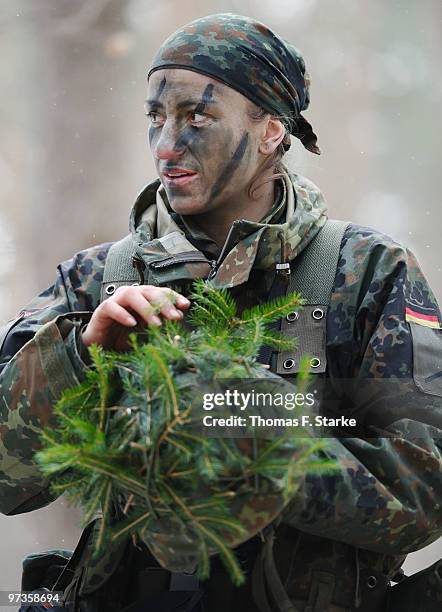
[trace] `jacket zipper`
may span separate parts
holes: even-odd
[[[209,281],[215,276],[218,270],[218,261],[216,260],[211,260],[210,263],[211,269],[207,278]]]
[[[212,265],[210,260],[207,259],[204,255],[196,254],[193,256],[189,254],[189,255],[177,257],[171,257],[161,261],[151,263],[150,267],[154,269],[160,269],[182,263],[204,262]]]
[[[150,263],[150,267],[154,269],[162,269],[179,263],[196,262],[206,262],[211,266],[211,270],[208,276],[207,280],[211,280],[216,274],[224,258],[231,234],[236,225],[242,221],[239,220],[234,222],[233,223],[228,234],[221,252],[217,260],[208,260],[205,256],[198,252],[190,252],[189,254],[176,257],[177,256],[172,256],[164,260]]]
[[[233,222],[232,226],[230,228],[222,249],[220,254],[217,260],[212,260],[210,263],[212,269],[211,270],[207,279],[207,280],[211,280],[216,274],[225,256],[225,253],[230,240],[231,235],[234,228],[238,223],[241,223],[241,219]]]

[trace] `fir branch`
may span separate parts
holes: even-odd
[[[221,289],[215,290],[213,284],[209,281],[196,280],[190,298],[194,303],[190,313],[189,319],[191,323],[198,327],[202,325],[213,325],[216,330],[230,325],[231,321],[235,318],[237,310],[236,304],[228,289]]]
[[[95,488],[95,493],[91,499],[89,500],[89,504],[84,507],[84,512],[82,521],[84,525],[88,524],[101,506],[101,502],[107,485],[107,481],[103,480],[99,486]]]
[[[97,539],[95,545],[95,553],[98,553],[102,548],[108,522],[109,522],[111,496],[112,492],[112,482],[113,481],[109,480],[104,482],[104,500],[102,512],[102,517],[99,526],[98,534]]]
[[[79,468],[83,468],[92,471],[96,471],[105,476],[107,476],[114,480],[121,488],[133,491],[140,495],[144,495],[144,490],[143,481],[127,475],[121,468],[116,468],[116,466],[77,451],[77,464]]]
[[[148,523],[151,518],[151,514],[144,511],[140,513],[135,513],[125,520],[119,523],[118,529],[116,528],[112,529],[110,539],[113,541],[120,539],[128,534],[132,533],[140,529],[144,529],[147,527],[146,523]]]
[[[210,568],[209,554],[219,554],[235,583],[240,585],[243,576],[231,544],[247,537],[247,532],[232,513],[238,492],[253,496],[254,491],[280,495],[282,504],[287,502],[307,473],[332,469],[334,464],[317,440],[309,439],[301,442],[287,432],[278,439],[256,442],[253,458],[250,441],[205,437],[194,430],[199,418],[194,405],[201,387],[217,390],[225,389],[219,379],[269,379],[273,386],[279,379],[255,361],[260,347],[264,344],[286,350],[294,344],[268,328],[268,324],[300,307],[303,303],[298,294],[279,298],[276,302],[254,306],[239,316],[230,290],[217,290],[210,284],[200,280],[194,286],[192,310],[185,316],[193,328],[188,329],[177,322],[166,321],[163,326],[128,336],[131,352],[114,354],[92,346],[93,366],[86,372],[86,380],[80,387],[65,392],[55,408],[56,428],[42,433],[43,448],[36,456],[43,472],[49,476],[55,492],[65,491],[69,498],[83,505],[86,520],[101,510],[102,515],[96,542],[96,554],[105,549],[106,542],[128,537],[150,540],[152,533],[152,520],[165,517],[176,524],[194,546],[191,558],[198,557],[200,575],[207,576]],[[126,519],[115,523],[110,516],[111,504],[122,502]],[[301,372],[296,381],[297,391],[306,386],[308,378]]]
[[[210,574],[210,569],[209,552],[208,547],[203,537],[200,537],[199,541],[200,545],[199,547],[200,555],[200,560],[198,568],[198,577],[203,580],[207,579]]]
[[[102,347],[95,345],[91,345],[89,348],[89,352],[96,371],[98,374],[99,396],[100,401],[99,406],[100,413],[99,422],[99,429],[103,432],[106,420],[106,411],[108,398],[110,389],[109,388],[109,381],[108,377],[109,369],[109,361],[103,353]]]
[[[270,323],[279,319],[294,311],[297,311],[306,303],[299,293],[295,292],[287,296],[281,296],[273,300],[270,309],[268,303],[256,305],[253,307],[243,311],[241,319],[236,322],[237,325],[242,325],[255,319],[259,319],[265,323]]]
[[[174,416],[176,416],[179,412],[177,395],[174,383],[167,365],[162,358],[156,349],[151,345],[149,345],[149,353],[155,362],[159,370],[163,376],[169,393],[169,399],[172,403]],[[170,418],[169,414],[167,418]]]
[[[220,555],[227,567],[235,585],[240,585],[245,581],[245,577],[233,552],[233,551],[228,548],[222,539],[211,530],[202,525],[199,518],[191,513],[181,499],[165,482],[164,485],[175,502],[182,510],[184,514],[190,518],[195,529],[199,530],[204,536],[216,546]]]

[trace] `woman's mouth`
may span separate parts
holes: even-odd
[[[199,175],[195,172],[182,169],[175,169],[162,173],[163,178],[166,183],[172,186],[173,185],[180,186],[186,184],[190,182]]]

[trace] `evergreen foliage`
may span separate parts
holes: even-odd
[[[160,328],[149,327],[142,335],[130,335],[131,351],[125,353],[107,352],[96,346],[89,347],[93,363],[83,384],[65,392],[55,408],[59,426],[42,431],[43,450],[36,454],[44,473],[51,477],[52,489],[59,494],[65,492],[72,502],[83,507],[85,524],[98,513],[102,514],[95,555],[100,555],[107,543],[129,536],[142,539],[157,517],[173,517],[196,535],[199,576],[208,577],[210,554],[218,553],[227,567],[234,583],[242,583],[243,575],[234,553],[226,542],[228,533],[238,542],[247,539],[247,533],[240,521],[230,511],[229,503],[239,490],[261,491],[278,489],[288,500],[298,486],[299,477],[309,470],[323,470],[332,467],[323,450],[325,441],[291,434],[289,428],[280,437],[270,440],[209,437],[199,429],[194,399],[207,390],[216,390],[219,379],[263,379],[276,377],[256,361],[262,343],[288,350],[294,343],[268,330],[267,325],[302,307],[300,294],[293,294],[247,310],[239,316],[233,299],[228,291],[215,289],[209,282],[197,281],[193,285],[192,306],[185,323],[165,321]],[[124,519],[115,520],[115,507],[119,507]],[[305,375],[297,378],[298,389],[305,379]]]

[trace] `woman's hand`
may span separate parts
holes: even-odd
[[[82,335],[82,342],[87,347],[94,343],[100,345],[104,348],[119,351],[128,350],[127,338],[135,326],[144,324],[157,326],[161,326],[161,318],[172,320],[179,320],[183,318],[183,311],[189,309],[190,301],[180,294],[168,288],[149,285],[120,286],[113,295],[100,304],[94,312],[88,325]]]

